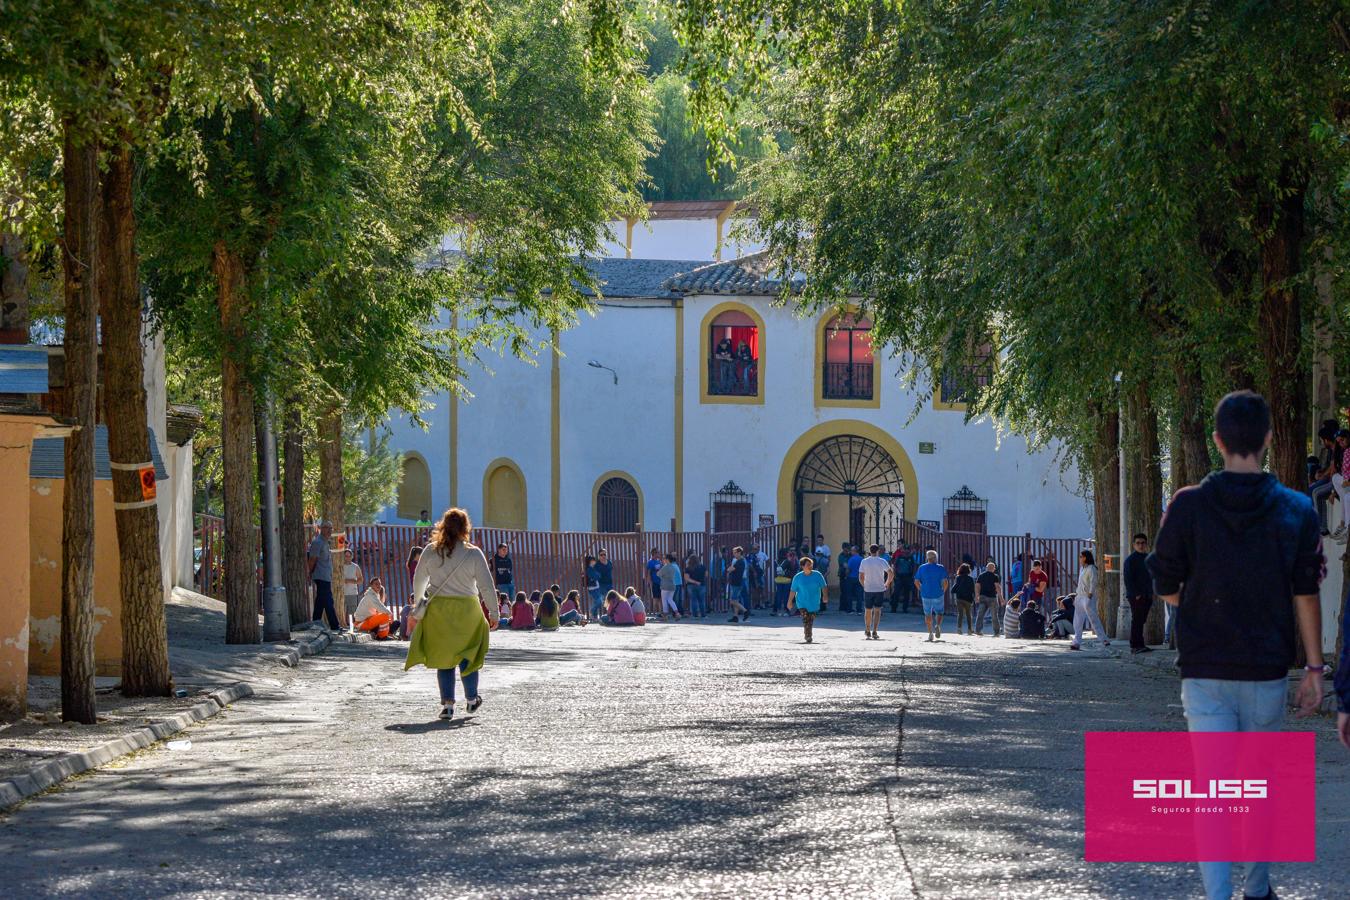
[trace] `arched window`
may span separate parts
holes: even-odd
[[[874,355],[871,338],[872,323],[865,318],[847,314],[834,317],[824,328],[822,383],[821,398],[828,400],[872,400],[874,396]]]
[[[595,501],[595,530],[604,533],[629,533],[637,531],[641,514],[641,503],[637,488],[628,478],[621,475],[613,475],[602,479],[596,488]]]
[[[431,477],[426,461],[420,454],[406,453],[402,461],[402,473],[397,495],[397,514],[400,519],[418,520],[430,515],[432,504]]]
[[[707,390],[710,396],[756,397],[759,392],[759,380],[761,337],[757,323],[745,311],[730,309],[717,314],[710,327]]]
[[[526,487],[523,474],[514,462],[506,459],[499,459],[488,465],[484,478],[483,495],[483,526],[519,530],[527,529]]]

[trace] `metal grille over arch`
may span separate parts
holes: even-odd
[[[637,530],[639,519],[639,499],[637,491],[633,484],[623,477],[615,476],[604,481],[597,490],[597,531],[607,533],[629,533]]]
[[[841,435],[824,439],[810,450],[799,465],[794,483],[798,522],[803,524],[804,502],[809,495],[840,496],[848,498],[849,511],[848,530],[850,542],[893,544],[900,536],[904,506],[904,479],[897,461],[875,441],[855,435]]]

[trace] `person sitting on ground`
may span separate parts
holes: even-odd
[[[1051,632],[1050,636],[1055,639],[1068,638],[1073,629],[1073,607],[1074,595],[1066,595],[1056,599],[1057,607],[1053,612],[1050,620]]]
[[[535,606],[523,591],[519,591],[513,604],[509,624],[510,630],[532,630],[535,626]],[[539,592],[535,591],[534,597],[539,598]]]
[[[1020,617],[1022,604],[1021,594],[1009,601],[1004,615],[1003,630],[1005,638],[1021,638],[1021,633]]]
[[[556,631],[560,626],[560,620],[559,605],[552,591],[546,591],[542,594],[540,602],[537,608],[536,623],[541,630],[550,631]]]
[[[601,615],[600,620],[603,625],[624,627],[636,625],[631,604],[626,598],[620,595],[614,590],[610,590],[605,599],[606,612]]]
[[[1045,616],[1040,612],[1036,601],[1029,601],[1019,616],[1020,636],[1025,639],[1043,639],[1045,634]]]
[[[645,625],[646,619],[646,614],[645,605],[642,599],[631,586],[627,590],[627,599],[633,612],[635,625],[640,626]]]
[[[574,589],[568,592],[559,609],[559,623],[566,626],[577,625],[585,626],[586,622],[581,613],[579,591]]]
[[[509,626],[512,609],[511,601],[507,594],[499,591],[498,596],[498,611],[499,627],[505,627]]]
[[[375,640],[385,640],[392,635],[397,636],[397,627],[392,612],[385,603],[385,591],[381,579],[377,576],[371,579],[355,610],[354,617],[358,631],[370,633]]]

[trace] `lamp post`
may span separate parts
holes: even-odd
[[[1124,423],[1123,386],[1122,373],[1117,373],[1114,378],[1117,388],[1118,410],[1118,491],[1119,498],[1118,561],[1120,584],[1118,599],[1117,627],[1117,638],[1128,632],[1130,625],[1126,617],[1132,614],[1127,600],[1124,576],[1125,549],[1129,546],[1128,541],[1127,509],[1126,492]]]
[[[603,369],[609,371],[613,376],[613,383],[617,386],[619,382],[617,372],[612,368],[603,364],[596,360],[593,359],[588,362],[588,366],[598,369]]]

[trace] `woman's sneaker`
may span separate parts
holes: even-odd
[[[475,715],[483,705],[483,698],[480,695],[466,702],[466,715]]]
[[[443,703],[438,717],[439,720],[448,721],[453,720],[454,710],[454,702]]]

